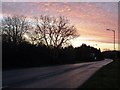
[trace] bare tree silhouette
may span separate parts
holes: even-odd
[[[2,40],[7,42],[10,43],[12,42],[13,43],[16,45],[22,42],[23,40],[23,36],[27,31],[28,30],[30,29],[30,23],[25,19],[27,18],[23,16],[19,16],[15,15],[17,16],[9,16],[3,17],[2,22],[2,30],[1,28],[2,32]]]
[[[43,43],[47,46],[50,46],[58,48],[66,45],[70,42],[67,42],[71,39],[72,39],[78,36],[76,32],[76,28],[72,25],[70,23],[68,19],[64,17],[59,17],[59,18],[47,16],[42,16],[42,15],[38,18],[37,16],[35,19],[37,23],[36,22],[36,27],[34,32],[34,36],[30,38],[32,39],[32,41],[36,42],[38,44]]]

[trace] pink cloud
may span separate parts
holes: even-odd
[[[58,16],[63,16],[68,17],[68,18],[71,22],[73,24],[77,27],[78,31],[79,34],[80,32],[81,37],[86,37],[91,38],[89,37],[95,38],[99,38],[99,42],[112,42],[111,39],[112,41],[113,36],[112,32],[107,32],[106,29],[107,28],[115,29],[117,33],[118,21],[117,23],[118,16],[117,18],[118,13],[115,10],[117,9],[112,9],[114,13],[108,10],[111,10],[111,8],[117,8],[116,3],[55,3],[49,2],[45,3],[41,2],[42,3],[36,2],[33,3],[4,3],[3,6],[3,13],[10,14],[23,14],[29,16],[38,16],[42,14],[44,15],[49,14],[47,15]],[[118,36],[116,34],[116,41]],[[93,41],[95,40],[90,40]]]

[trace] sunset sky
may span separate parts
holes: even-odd
[[[2,5],[2,12],[0,15],[13,15],[15,14],[24,15],[28,17],[44,15],[48,15],[57,17],[60,16],[64,16],[68,18],[70,20],[71,24],[75,25],[76,29],[77,27],[77,32],[78,32],[80,36],[77,38],[73,40],[71,40],[73,46],[75,47],[79,46],[83,43],[87,44],[88,45],[96,47],[94,48],[99,48],[102,50],[110,49],[111,51],[113,48],[113,32],[105,30],[108,28],[116,31],[116,43],[118,43],[118,3],[116,2],[77,2],[55,2],[33,2],[13,2],[9,3],[7,2],[3,2]],[[116,44],[116,49],[118,49],[118,47]]]

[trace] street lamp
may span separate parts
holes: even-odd
[[[114,35],[114,52],[115,50],[115,30],[107,29],[105,30],[112,31]]]

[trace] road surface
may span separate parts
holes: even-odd
[[[83,84],[86,80],[87,80],[99,69],[103,66],[113,61],[111,60],[105,59],[107,60],[98,61],[94,62],[90,62],[75,64],[63,65],[47,67],[37,68],[22,69],[14,70],[3,71],[2,76],[3,74],[2,78],[3,88],[76,88]]]

